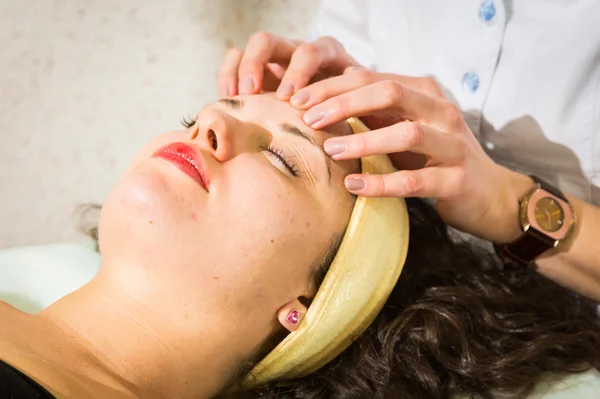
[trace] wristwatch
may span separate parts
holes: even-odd
[[[523,233],[520,237],[511,243],[495,246],[497,252],[503,259],[525,265],[530,265],[541,255],[550,249],[555,248],[570,237],[576,222],[576,217],[573,207],[563,193],[555,187],[535,176],[530,176],[535,182],[534,186],[520,201],[520,222]]]

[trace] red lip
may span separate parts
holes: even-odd
[[[207,171],[206,164],[204,158],[200,152],[192,146],[181,142],[176,142],[165,146],[156,151],[152,156],[164,159],[184,172],[200,185],[208,192],[210,185],[210,180]]]

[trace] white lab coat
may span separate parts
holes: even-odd
[[[586,201],[600,206],[600,0],[323,0],[311,30],[311,39],[328,34],[339,40],[351,55],[364,65],[382,72],[421,76],[428,75],[435,77],[449,98],[460,106],[471,129],[486,150],[496,161],[522,173],[534,174]]]

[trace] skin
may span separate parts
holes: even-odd
[[[266,89],[277,90],[277,98],[288,101],[298,109],[306,111],[303,118],[307,125],[319,129],[353,116],[360,116],[372,131],[347,137],[327,139],[324,149],[336,160],[349,160],[375,154],[388,154],[399,172],[383,175],[348,175],[344,183],[350,192],[363,196],[435,197],[438,212],[446,223],[456,228],[497,244],[510,243],[522,235],[519,219],[519,201],[535,184],[530,177],[510,170],[497,164],[485,153],[467,125],[460,109],[446,98],[435,80],[428,77],[411,77],[388,73],[377,73],[361,67],[347,54],[342,45],[333,38],[323,37],[309,43],[293,41],[260,32],[251,37],[245,50],[231,49],[225,57],[219,76],[218,87],[220,93],[254,93]],[[600,208],[567,194],[578,221],[570,237],[555,249],[546,252],[534,262],[538,271],[555,282],[600,302],[600,259],[596,243],[600,230]]]
[[[359,167],[356,161],[330,162],[330,178],[321,144],[326,138],[351,133],[345,121],[320,132],[301,125],[301,112],[271,95],[241,96],[244,106],[235,108],[220,102],[204,107],[191,129],[163,134],[145,146],[104,202],[99,225],[100,247],[104,259],[99,273],[90,283],[36,315],[25,314],[0,302],[0,358],[29,375],[58,397],[115,398],[123,397],[182,398],[210,397],[228,385],[241,364],[254,358],[261,346],[278,331],[297,327],[285,318],[291,310],[297,310],[301,319],[316,291],[313,282],[317,265],[333,239],[344,231],[353,206],[352,196],[343,188],[343,177]],[[150,155],[159,148],[171,142],[185,142],[197,147],[205,157],[211,182],[209,193],[175,166]],[[300,175],[295,178],[276,156],[263,149],[268,143],[285,154]],[[296,135],[282,132],[278,126],[283,122],[301,126],[317,146]],[[210,131],[216,136],[217,149],[213,148]]]

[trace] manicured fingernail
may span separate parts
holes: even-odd
[[[253,76],[246,76],[240,81],[239,86],[239,90],[241,94],[250,94],[254,89],[254,81],[252,77]]]
[[[345,185],[348,190],[353,191],[359,191],[365,188],[366,184],[364,180],[360,178],[353,177],[349,177],[345,179]]]
[[[294,85],[288,82],[282,82],[277,91],[277,95],[287,97],[291,96],[294,92]]]
[[[310,98],[310,93],[306,90],[300,90],[291,97],[290,101],[293,106],[298,107],[299,107],[307,103]]]
[[[221,99],[229,97],[229,89],[225,88],[220,91],[219,98]]]
[[[337,138],[333,139],[330,139],[324,142],[324,148],[325,152],[331,156],[338,155],[342,153],[346,150],[346,146],[344,140]]]
[[[309,110],[304,114],[303,118],[306,124],[311,126],[325,119],[327,115],[327,112],[323,110],[318,107]]]
[[[288,315],[287,317],[287,321],[292,324],[297,324],[299,320],[299,314],[296,310],[292,310]]]

